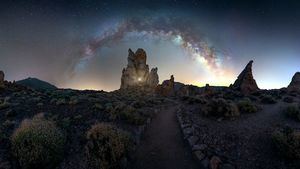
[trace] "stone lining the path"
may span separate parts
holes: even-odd
[[[230,162],[228,158],[215,148],[210,147],[209,145],[205,144],[202,143],[206,136],[200,135],[203,133],[198,133],[197,127],[198,128],[202,127],[194,123],[193,120],[189,117],[188,113],[192,113],[185,111],[182,107],[178,109],[176,113],[179,124],[185,140],[190,148],[194,158],[200,165],[202,168],[207,169],[234,169],[236,168],[232,162]]]

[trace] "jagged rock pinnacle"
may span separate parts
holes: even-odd
[[[252,68],[253,60],[251,60],[246,66],[244,70],[242,71],[238,77],[238,78],[233,85],[232,88],[240,91],[245,94],[247,94],[258,91],[259,89],[256,82],[254,78],[253,79]]]
[[[157,72],[157,68],[153,68],[150,73],[149,71],[149,67],[146,62],[147,60],[147,55],[145,51],[143,49],[139,48],[135,53],[130,49],[128,51],[128,59],[127,57],[128,62],[127,67],[123,69],[122,73],[121,82],[121,89],[126,89],[126,88],[139,86],[144,87],[154,88],[158,85],[159,81],[159,78]]]
[[[300,93],[300,72],[296,72],[293,77],[291,82],[288,87],[288,90],[291,91],[299,91]]]

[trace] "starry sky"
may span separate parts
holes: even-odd
[[[202,86],[207,83],[211,85],[226,86],[230,85],[250,60],[254,60],[253,73],[259,87],[264,89],[279,88],[287,86],[295,72],[300,71],[300,7],[300,2],[296,1],[264,0],[241,1],[237,0],[139,0],[77,0],[48,0],[1,1],[0,8],[0,69],[5,72],[7,80],[18,80],[30,77],[35,77],[49,82],[61,88],[112,90],[119,89],[121,72],[127,63],[128,48],[135,50],[142,48],[147,52],[149,68],[158,67],[160,82],[169,78],[172,73],[177,81]]]

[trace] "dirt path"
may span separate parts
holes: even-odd
[[[142,141],[137,150],[135,157],[136,159],[131,168],[134,169],[193,169],[198,168],[195,162],[192,158],[191,153],[184,142],[176,117],[176,106],[170,106],[162,109],[153,120],[147,130]]]

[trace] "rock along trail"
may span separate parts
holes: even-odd
[[[146,131],[144,136],[136,152],[134,161],[131,168],[134,169],[193,169],[198,168],[195,161],[192,158],[191,152],[186,145],[181,134],[180,128],[177,121],[176,117],[176,113],[177,107],[173,105],[165,107],[157,114]]]

